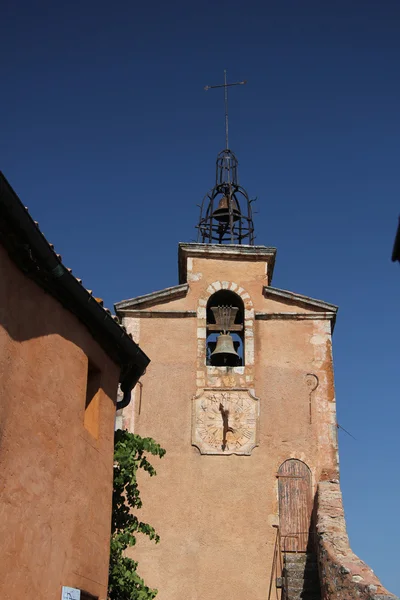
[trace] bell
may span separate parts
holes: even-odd
[[[240,362],[240,358],[235,349],[233,339],[229,333],[223,334],[222,333],[218,336],[215,350],[211,353],[211,366],[238,366]]]
[[[229,196],[223,196],[220,201],[217,209],[214,211],[213,216],[217,221],[226,223],[229,222]],[[236,199],[232,196],[231,202],[233,217],[233,221],[239,220],[241,215],[238,206]]]

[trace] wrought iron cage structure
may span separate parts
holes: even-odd
[[[228,149],[224,149],[218,155],[216,163],[216,184],[204,198],[200,207],[200,216],[198,226],[198,241],[203,243],[234,244],[245,244],[254,245],[254,229],[251,204],[255,200],[250,200],[245,189],[238,184],[238,161],[233,152]]]

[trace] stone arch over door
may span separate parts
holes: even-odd
[[[308,466],[303,462],[297,459],[288,459],[279,467],[278,475],[279,509],[280,531],[283,551],[290,551],[305,552],[309,543],[309,532],[311,524],[313,498],[312,497],[312,483],[311,472]]]

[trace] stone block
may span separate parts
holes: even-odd
[[[205,319],[206,319],[206,309],[207,308],[199,306],[197,310],[197,314],[198,318]]]
[[[206,327],[198,327],[197,330],[197,338],[199,339],[203,339],[205,340],[207,336],[206,333]]]

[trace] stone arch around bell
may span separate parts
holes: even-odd
[[[206,360],[207,354],[206,350],[207,332],[207,306],[211,297],[218,292],[224,290],[232,292],[240,299],[243,305],[243,362],[246,367],[233,367],[233,371],[242,372],[246,371],[246,381],[249,385],[253,379],[254,353],[254,310],[253,303],[249,294],[246,290],[235,282],[221,281],[217,281],[210,284],[199,299],[197,313],[197,319],[198,369],[201,370],[206,366]],[[216,367],[207,367],[208,371]],[[200,371],[197,376],[201,379]],[[200,379],[198,383],[200,386]]]
[[[206,366],[244,366],[245,362],[244,341],[244,303],[240,296],[234,292],[228,289],[221,289],[210,296],[207,303],[206,312]],[[222,343],[225,346],[222,354],[217,352],[219,348],[221,352],[221,341],[224,339]],[[230,334],[227,338],[220,337],[220,334]]]

